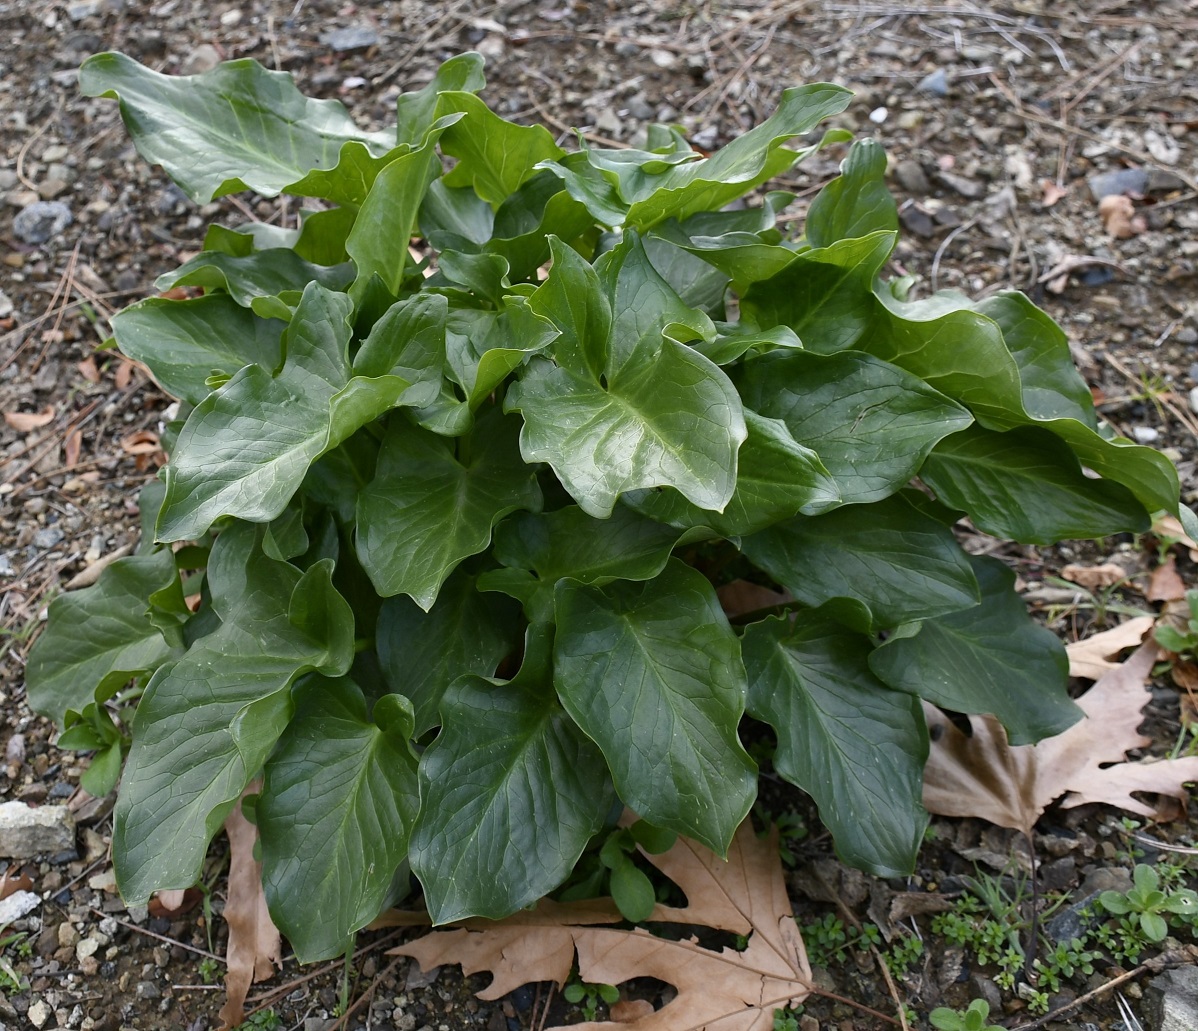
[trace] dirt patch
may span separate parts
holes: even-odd
[[[115,354],[98,350],[113,310],[154,290],[152,280],[198,250],[209,221],[295,220],[289,203],[238,195],[199,208],[133,152],[111,101],[84,99],[75,90],[76,67],[89,53],[118,48],[166,72],[199,71],[224,58],[251,57],[294,74],[305,93],[341,99],[364,126],[385,124],[398,91],[423,85],[441,60],[471,47],[487,55],[490,101],[503,116],[625,144],[650,120],[681,122],[699,147],[715,148],[767,117],[781,89],[807,81],[834,80],[858,92],[840,123],[887,146],[905,232],[893,268],[920,277],[920,288],[1023,289],[1064,327],[1103,415],[1129,437],[1167,450],[1180,466],[1185,500],[1198,501],[1198,70],[1198,9],[1185,0],[1152,4],[1015,2],[1006,5],[722,0],[664,3],[564,0],[221,3],[77,0],[0,3],[0,334],[0,414],[36,416],[0,424],[0,681],[7,748],[0,800],[70,804],[81,827],[76,846],[24,867],[43,902],[11,929],[27,936],[4,951],[27,988],[0,991],[0,1021],[16,1027],[201,1029],[218,1025],[223,859],[214,852],[196,908],[177,914],[126,909],[114,891],[107,856],[110,805],[79,792],[83,761],[51,747],[52,727],[23,707],[22,657],[47,600],[74,576],[132,546],[138,534],[136,492],[160,458],[155,445],[172,401]],[[578,1009],[531,987],[490,1005],[470,993],[486,980],[386,963],[385,936],[363,936],[347,998],[375,989],[348,1026],[393,1029],[486,1027],[491,1031],[578,1019]],[[1069,641],[1144,608],[1149,556],[1138,542],[1119,540],[1051,549],[1005,548],[1046,620]],[[1125,827],[1106,810],[1048,814],[1037,842],[1047,889],[1076,894],[1103,870],[1128,867],[1133,853]],[[958,890],[979,864],[994,877],[1023,844],[982,824],[938,822],[915,877],[886,891]],[[341,998],[340,964],[310,979],[292,963],[254,998],[286,1028],[328,1027]],[[771,815],[799,812],[810,833],[794,841],[793,897],[802,924],[838,912],[802,872],[831,854],[805,799],[771,783],[762,799]],[[944,939],[929,938],[929,950],[898,981],[920,1012],[946,999],[959,1006],[975,973]],[[841,995],[885,1010],[890,997],[872,959],[832,952],[825,979]],[[1067,564],[1097,565],[1111,559],[1127,572],[1123,584],[1086,593],[1053,583]],[[1147,713],[1160,754],[1178,741],[1178,691],[1162,680]],[[795,216],[836,169],[835,152],[810,160],[785,186],[800,193]],[[848,871],[823,868],[862,920],[876,887]],[[871,1021],[838,1002],[808,1008],[829,1026],[870,1027]],[[1118,1014],[1105,995],[1078,1018],[1108,1025]],[[1154,833],[1194,841],[1194,815]],[[1181,576],[1193,585],[1193,563],[1182,555]]]

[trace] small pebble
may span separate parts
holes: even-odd
[[[13,231],[23,242],[33,245],[43,244],[60,234],[74,220],[69,207],[64,202],[36,200],[23,207],[13,219]]]
[[[1133,436],[1138,443],[1143,444],[1151,444],[1159,439],[1159,431],[1153,427],[1141,426],[1135,426],[1132,430]]]
[[[869,116],[869,120],[875,124],[881,124],[885,122],[889,113],[887,107],[879,107],[870,111]]]
[[[1191,389],[1189,396],[1189,403],[1192,411],[1198,413],[1198,386]]]
[[[948,95],[948,80],[946,70],[938,68],[924,77],[917,85],[917,90],[937,96],[944,97]]]

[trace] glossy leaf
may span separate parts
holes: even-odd
[[[493,525],[504,515],[519,508],[538,509],[542,499],[533,471],[521,462],[516,441],[518,422],[493,408],[480,420],[472,435],[459,443],[393,419],[380,452],[375,479],[358,497],[358,555],[379,594],[386,597],[402,593],[410,596],[425,612],[431,608],[444,581],[462,560],[487,548]]]
[[[507,393],[506,408],[522,413],[521,451],[526,462],[547,462],[583,510],[596,518],[607,517],[621,492],[662,485],[673,486],[699,508],[723,510],[735,489],[736,454],[746,434],[740,401],[728,378],[711,362],[663,333],[673,324],[702,324],[699,314],[685,307],[653,269],[636,237],[630,235],[605,265],[606,284],[581,260],[570,259],[564,248],[544,289],[558,276],[562,280],[537,308],[564,334],[555,348],[557,364],[535,357]]]
[[[161,165],[197,204],[248,188],[269,197],[282,192],[308,192],[299,185],[311,171],[334,169],[351,153],[355,162],[385,157],[395,148],[395,131],[367,133],[356,126],[340,101],[307,99],[297,90],[289,74],[270,71],[250,59],[226,62],[209,71],[193,76],[168,76],[152,70],[123,55],[109,52],[89,58],[80,69],[79,86],[84,95],[118,97],[123,117],[140,154],[152,163]],[[322,177],[321,191],[306,194],[339,201],[355,199],[336,188],[340,176]]]
[[[165,292],[176,287],[189,286],[203,287],[206,291],[219,290],[226,292],[237,304],[248,308],[257,300],[272,297],[290,291],[303,291],[309,282],[317,282],[331,290],[343,290],[350,278],[345,267],[323,268],[304,261],[294,251],[284,248],[272,248],[237,257],[215,251],[205,251],[155,281],[156,289]]]
[[[800,612],[793,624],[786,618],[772,618],[748,626],[741,642],[749,680],[748,711],[774,728],[779,742],[773,765],[782,777],[807,791],[818,803],[821,820],[833,834],[838,854],[845,862],[881,877],[905,876],[912,870],[928,819],[921,803],[923,766],[928,754],[927,730],[919,700],[882,684],[868,669],[869,640],[817,612]]]
[[[227,295],[216,293],[190,300],[176,301],[152,298],[128,307],[114,316],[111,323],[116,342],[125,355],[146,365],[162,388],[196,406],[212,391],[205,383],[215,372],[229,379],[245,365],[259,365],[272,370],[281,363],[282,322],[258,318]]]
[[[278,516],[299,487],[314,460],[398,402],[410,383],[396,376],[352,377],[348,359],[350,299],[311,283],[284,336],[285,362],[277,376],[257,365],[247,366],[195,408],[181,434],[166,473],[167,493],[157,526],[159,540],[192,540],[223,515],[256,522],[267,522]]]
[[[971,423],[970,413],[904,370],[859,352],[823,356],[797,351],[788,351],[761,356],[745,365],[739,384],[745,405],[765,416],[783,420],[796,442],[813,449],[839,488],[844,503],[877,501],[894,493],[912,478],[937,442]]]
[[[1152,519],[1128,489],[1112,481],[1087,477],[1067,444],[1050,432],[1029,427],[998,434],[975,425],[940,442],[927,459],[919,475],[943,503],[966,512],[979,530],[1028,544],[1048,544],[1064,539],[1097,538],[1120,532],[1148,530]]]
[[[807,605],[817,606],[836,598],[850,598],[864,605],[871,615],[871,626],[857,629],[881,629],[975,607],[979,599],[977,583],[968,558],[947,526],[920,512],[901,494],[870,505],[851,505],[815,518],[799,516],[742,539],[742,550],[750,560]]]
[[[738,643],[705,576],[675,560],[657,578],[643,583],[617,582],[601,588],[563,579],[556,587],[555,605],[558,630],[554,646],[554,684],[566,710],[603,753],[621,799],[654,826],[684,834],[722,854],[755,798],[756,768],[736,737],[745,702],[746,682]]]
[[[273,920],[291,944],[301,962],[314,962],[343,954],[357,931],[373,920],[392,899],[392,882],[406,857],[408,840],[419,806],[416,760],[409,743],[413,728],[412,704],[400,695],[387,694],[374,703],[371,719],[361,690],[352,680],[311,677],[295,690],[295,713],[265,767],[263,785],[256,811],[261,843],[264,889]]]
[[[841,175],[823,188],[812,203],[807,215],[806,236],[808,242],[814,249],[829,246],[841,240],[863,237],[878,231],[897,232],[899,223],[896,205],[885,183],[887,157],[881,145],[874,139],[863,139],[854,143],[841,167]]]
[[[529,629],[524,662],[516,679],[506,682],[471,676],[461,678],[449,689],[442,702],[443,730],[420,759],[421,810],[411,841],[411,866],[425,887],[425,899],[434,925],[476,915],[498,920],[541,898],[564,881],[592,836],[600,830],[615,798],[600,750],[572,721],[554,698],[550,630],[535,626]]]
[[[475,585],[476,578],[458,568],[444,583],[431,610],[425,612],[407,596],[397,595],[384,601],[377,623],[376,636],[379,664],[391,690],[411,700],[415,713],[414,737],[419,737],[440,723],[439,706],[447,687],[461,676],[493,677],[501,661],[518,647],[518,609],[513,603],[494,594],[480,592]]]
[[[1025,744],[1062,732],[1082,715],[1066,693],[1068,662],[1063,644],[1052,633],[1034,622],[1013,590],[1014,574],[996,559],[974,556],[971,560],[981,591],[981,603],[972,608],[916,623],[892,636],[870,655],[870,668],[884,683],[953,711],[969,714],[985,713],[995,715],[1007,730],[1011,744]]]
[[[132,678],[150,673],[182,652],[182,639],[177,627],[187,615],[174,558],[168,549],[118,559],[103,571],[95,585],[57,597],[50,605],[50,623],[31,648],[25,671],[26,689],[31,708],[62,725],[67,711],[81,712],[93,701],[106,698]],[[164,618],[151,618],[152,597],[157,598]]]
[[[195,642],[180,659],[157,670],[139,704],[133,742],[114,816],[113,854],[121,895],[132,903],[144,902],[153,890],[191,887],[199,878],[208,844],[276,744],[292,713],[289,685],[305,671],[337,676],[347,672],[353,653],[353,614],[331,584],[332,562],[321,562],[302,573],[291,565],[270,560],[261,551],[256,528],[240,522],[218,536],[207,568],[212,608],[221,621],[213,632]]]

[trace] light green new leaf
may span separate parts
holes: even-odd
[[[535,313],[523,298],[508,297],[502,310],[457,309],[450,312],[447,326],[446,355],[449,375],[467,397],[463,405],[470,411],[477,410],[512,372],[527,362],[530,356],[544,350],[559,334],[550,321]]]
[[[1033,622],[1013,588],[1015,576],[1002,562],[985,556],[970,558],[981,590],[981,603],[976,607],[925,621],[901,630],[870,654],[869,667],[884,683],[953,711],[969,714],[993,714],[1005,726],[1012,744],[1027,744],[1062,732],[1079,719],[1082,712],[1067,695],[1068,660],[1063,645],[1053,633]]]
[[[57,597],[50,605],[49,623],[30,651],[25,672],[26,688],[31,708],[62,725],[67,710],[81,712],[94,701],[108,697],[133,677],[150,673],[182,652],[182,636],[169,628],[172,621],[177,626],[187,614],[173,555],[169,549],[120,558],[105,569],[95,585]],[[160,614],[151,619],[152,598],[159,599]]]
[[[543,897],[568,876],[591,837],[599,831],[615,799],[602,754],[564,712],[554,696],[550,652],[551,630],[540,625],[529,628],[524,662],[517,677],[507,683],[475,676],[463,677],[450,688],[442,702],[443,730],[419,761],[422,807],[411,840],[411,865],[425,889],[425,899],[434,925],[477,915],[498,920]]]
[[[890,495],[911,480],[936,442],[968,426],[972,420],[966,410],[906,371],[858,351],[826,356],[791,350],[761,356],[743,365],[739,381],[745,405],[767,417],[783,420],[796,442],[814,450],[837,485],[845,503],[872,502]]]
[[[842,504],[837,484],[814,451],[796,441],[783,421],[765,417],[745,408],[745,418],[748,435],[739,452],[736,488],[723,513],[704,511],[689,503],[681,494],[669,487],[629,493],[624,499],[629,506],[655,520],[678,527],[707,526],[721,535],[731,538],[754,533],[799,513],[815,515]]]
[[[725,374],[708,359],[664,334],[680,327],[697,336],[697,326],[714,337],[714,327],[704,315],[686,307],[653,269],[638,238],[630,232],[620,246],[606,256],[601,276],[563,247],[548,282],[535,293],[530,303],[563,332],[554,349],[557,364],[535,357],[508,390],[505,408],[522,412],[521,450],[527,462],[548,462],[568,491],[589,516],[607,518],[621,493],[661,485],[673,486],[699,508],[721,511],[735,491],[737,451],[746,434],[739,396]]]
[[[267,523],[281,513],[317,458],[398,402],[410,383],[398,376],[352,377],[348,359],[350,300],[345,294],[331,293],[315,283],[309,285],[284,336],[285,362],[277,376],[258,365],[247,366],[195,408],[181,432],[166,472],[167,492],[156,530],[161,541],[193,540],[223,515]]]
[[[448,303],[444,295],[420,293],[391,306],[373,326],[353,359],[354,375],[370,378],[396,376],[411,383],[404,400],[416,408],[434,403],[441,392],[446,351],[446,325],[448,314]]]
[[[928,457],[919,475],[943,503],[967,513],[980,531],[1029,544],[1050,544],[1060,540],[1097,538],[1120,532],[1144,532],[1151,524],[1150,516],[1127,488],[1116,482],[1086,476],[1070,447],[1053,433],[1030,426],[1000,434],[975,425],[940,442]]]
[[[896,205],[885,183],[887,156],[882,146],[874,139],[863,139],[854,143],[841,167],[841,175],[823,187],[809,208],[805,229],[807,241],[814,248],[828,247],[841,240],[860,238],[879,231],[897,233],[899,224]]]
[[[657,578],[643,583],[617,582],[598,588],[565,578],[556,585],[555,605],[558,630],[554,646],[554,681],[563,706],[603,753],[621,799],[651,824],[687,835],[724,856],[733,835],[750,808],[756,792],[756,768],[736,737],[747,688],[738,642],[706,577],[680,562],[671,561]]]
[[[748,712],[773,726],[779,739],[773,766],[781,776],[809,793],[818,804],[822,822],[831,830],[838,855],[848,864],[883,878],[910,874],[929,818],[921,803],[923,767],[928,755],[928,733],[918,698],[887,688],[868,669],[869,640],[817,612],[800,612],[793,624],[785,618],[770,618],[747,627],[741,643],[749,682]]]
[[[861,630],[876,630],[974,607],[979,599],[978,586],[967,557],[946,525],[918,511],[901,493],[870,505],[851,505],[815,518],[799,516],[742,539],[741,549],[748,558],[805,603],[814,607],[836,598],[851,598],[865,605],[872,617],[870,626],[857,626]]]
[[[180,302],[153,297],[120,311],[111,320],[113,334],[123,354],[148,366],[156,381],[171,394],[197,406],[212,391],[205,383],[214,372],[228,379],[244,366],[254,364],[272,370],[280,365],[282,322],[261,319],[226,295],[218,293]]]
[[[317,266],[303,260],[292,250],[285,248],[273,248],[268,250],[255,251],[245,256],[234,256],[218,251],[205,251],[171,271],[160,276],[155,282],[156,289],[165,292],[177,286],[199,286],[208,291],[223,290],[240,305],[249,308],[257,299],[270,298],[289,291],[301,291],[311,282],[317,282],[331,290],[342,290],[350,283],[351,271],[345,266],[328,268]]]
[[[415,712],[414,737],[419,737],[440,723],[439,708],[444,691],[459,677],[468,674],[481,677],[493,676],[502,660],[518,646],[518,608],[507,599],[476,589],[476,577],[455,569],[443,585],[432,608],[426,613],[407,597],[400,594],[384,601],[377,621],[376,642],[380,666],[391,690],[411,699]]]
[[[395,148],[394,131],[367,133],[356,126],[340,101],[309,99],[296,90],[291,74],[269,71],[250,59],[225,62],[210,71],[190,76],[168,76],[151,70],[122,54],[109,52],[90,57],[79,70],[79,88],[85,95],[119,98],[122,116],[140,154],[152,163],[161,165],[197,204],[248,188],[269,197],[287,191],[354,203],[352,188],[340,186],[339,166],[350,150],[355,166],[373,159],[385,159]],[[313,169],[329,173],[309,189],[301,184]]]
[[[385,695],[373,705],[373,719],[368,718],[363,692],[352,680],[309,677],[295,690],[295,714],[264,768],[264,780],[256,811],[261,843],[263,886],[273,921],[288,940],[301,962],[315,962],[343,954],[356,932],[373,920],[392,899],[392,883],[407,853],[408,838],[419,807],[416,759],[411,749],[412,709],[409,700],[394,694]]]
[[[345,674],[353,658],[354,621],[350,608],[331,585],[332,561],[321,561],[304,572],[266,557],[260,549],[260,529],[239,522],[218,536],[206,573],[212,608],[221,623],[213,632],[197,640],[178,661],[157,670],[139,704],[134,736],[115,812],[113,848],[117,879],[123,897],[131,903],[143,903],[153,890],[191,887],[199,879],[208,844],[274,747],[291,714],[290,684],[300,675],[313,670],[330,677]]]
[[[447,91],[477,93],[485,87],[482,55],[476,52],[467,52],[448,59],[439,66],[432,80],[422,89],[401,94],[397,100],[397,141],[417,148],[436,120],[439,94]]]
[[[386,597],[402,593],[410,596],[426,612],[431,608],[444,581],[462,560],[484,550],[490,542],[492,527],[501,517],[519,508],[540,509],[541,497],[534,470],[522,462],[517,446],[518,421],[492,408],[480,419],[469,438],[447,439],[397,419],[391,423],[379,455],[376,476],[358,498],[358,557],[379,594]]]
[[[504,120],[489,109],[483,101],[473,93],[448,91],[439,94],[437,108],[438,116],[460,113],[463,117],[445,131],[441,145],[445,153],[458,159],[456,165],[445,177],[445,184],[450,187],[472,186],[479,197],[497,206],[509,198],[530,175],[538,163],[564,156],[564,151],[554,143],[553,135],[542,125],[523,126]]]

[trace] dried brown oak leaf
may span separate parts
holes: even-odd
[[[425,935],[390,952],[415,958],[424,969],[447,963],[460,964],[467,975],[484,970],[493,973],[493,983],[477,994],[484,999],[496,999],[529,982],[551,980],[562,986],[570,975],[577,952],[579,977],[583,982],[619,985],[636,977],[651,977],[674,986],[678,995],[658,1011],[630,1013],[632,1020],[571,1025],[572,1029],[625,1027],[637,1031],[677,1031],[680,1027],[713,1031],[772,1031],[775,1009],[799,1004],[811,993],[811,969],[789,902],[775,835],[759,840],[747,821],[736,834],[726,863],[701,846],[682,838],[667,853],[643,856],[682,889],[689,904],[679,909],[657,905],[648,921],[698,926],[748,936],[745,950],[703,948],[694,937],[679,941],[656,937],[640,927],[628,931],[609,926],[622,920],[610,899],[564,904],[544,899],[536,908],[497,922],[475,919]]]
[[[1145,684],[1160,650],[1151,640],[1138,648],[1124,663],[1108,671],[1077,701],[1086,717],[1064,732],[1033,745],[1010,746],[1001,723],[989,716],[970,717],[972,737],[965,736],[939,709],[924,705],[934,742],[924,774],[924,806],[931,812],[948,816],[982,818],[992,823],[1028,833],[1048,805],[1064,794],[1063,808],[1098,802],[1150,817],[1155,810],[1133,796],[1133,792],[1150,792],[1185,799],[1184,783],[1198,781],[1198,757],[1153,761],[1124,761],[1126,752],[1152,743],[1137,731],[1150,696]]]
[[[253,982],[269,979],[281,964],[281,937],[269,915],[263,890],[261,864],[255,861],[253,854],[258,835],[257,828],[247,820],[238,803],[225,821],[225,831],[231,844],[227,899],[223,915],[229,927],[229,937],[226,955],[226,1001],[219,1014],[225,1028],[233,1028],[245,1022],[245,998]],[[260,784],[255,782],[246,789],[247,793],[259,790]]]

